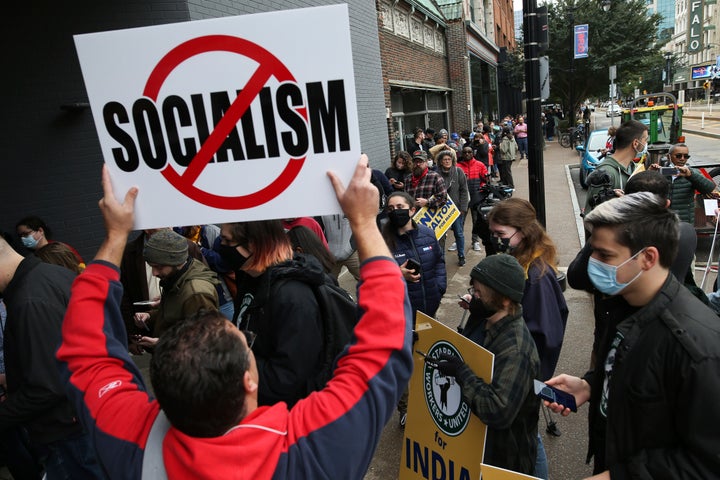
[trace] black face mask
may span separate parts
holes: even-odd
[[[397,229],[404,227],[410,220],[409,209],[396,209],[389,212],[388,215],[389,220],[393,226]]]
[[[497,313],[497,309],[495,309],[487,305],[479,299],[475,297],[471,303],[470,310],[473,315],[477,315],[481,317],[486,319]]]
[[[234,271],[239,271],[246,262],[248,258],[244,256],[237,250],[236,246],[224,245],[218,245],[218,252],[221,257],[226,264],[230,268]]]
[[[495,248],[497,252],[504,253],[512,251],[514,247],[510,247],[510,238],[502,238],[493,236],[492,238]]]

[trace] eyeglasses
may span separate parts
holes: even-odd
[[[690,154],[687,154],[677,153],[672,155],[674,156],[672,157],[676,158],[681,159],[683,158],[688,159],[690,158]]]
[[[474,287],[470,287],[467,289],[467,293],[474,297],[475,297],[476,291]]]
[[[26,237],[31,235],[36,231],[34,230],[30,230],[28,231],[22,232],[18,232],[18,235],[21,237]]]
[[[254,344],[257,337],[257,334],[249,330],[241,330],[241,331],[245,336],[248,345],[248,349],[251,350]]]

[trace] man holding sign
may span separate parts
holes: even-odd
[[[426,152],[419,150],[412,153],[412,173],[406,176],[404,181],[405,187],[405,191],[415,198],[415,207],[419,208],[426,207],[433,209],[439,208],[445,204],[447,200],[447,196],[445,183],[442,177],[436,172],[429,170],[428,165],[428,158]]]
[[[128,353],[120,305],[122,293],[118,269],[129,232],[133,229],[134,202],[139,189],[130,189],[121,204],[114,196],[107,167],[103,173],[104,198],[99,202],[108,234],[95,259],[73,285],[72,296],[63,327],[63,341],[57,354],[69,394],[85,426],[94,433],[94,445],[105,471],[113,478],[191,478],[363,478],[383,429],[411,373],[411,319],[404,281],[377,228],[375,219],[378,201],[377,190],[371,185],[367,157],[363,155],[346,190],[336,175],[329,174],[339,202],[351,224],[362,266],[358,298],[360,317],[352,344],[338,358],[335,373],[325,389],[299,401],[290,411],[284,403],[258,408],[258,371],[251,349],[252,333],[240,331],[217,312],[199,311],[195,316],[170,328],[157,344],[150,372],[157,400],[152,399]]]

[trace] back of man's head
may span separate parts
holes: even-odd
[[[627,182],[624,191],[625,194],[630,194],[640,192],[649,192],[659,196],[664,200],[668,199],[670,187],[670,183],[666,177],[662,175],[657,171],[653,170],[645,170],[645,171],[633,174]]]
[[[150,366],[150,378],[159,403],[171,424],[185,434],[196,437],[214,437],[222,435],[239,422],[248,413],[244,411],[245,393],[244,375],[249,368],[249,352],[232,324],[217,311],[201,310],[195,315],[173,326],[162,334],[155,348]]]
[[[643,133],[649,129],[641,122],[634,120],[630,120],[625,122],[618,128],[615,137],[614,144],[615,150],[627,148],[632,145],[633,140],[640,139],[643,135]]]
[[[590,213],[585,216],[585,226],[587,230],[592,232],[596,227],[609,227],[615,231],[616,242],[630,249],[632,255],[647,247],[654,246],[659,250],[659,262],[662,267],[669,269],[677,254],[679,221],[677,215],[666,207],[666,200],[650,192],[639,192],[630,194],[604,202],[593,209]]]

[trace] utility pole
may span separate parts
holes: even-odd
[[[544,187],[544,172],[543,145],[541,127],[541,103],[539,55],[539,25],[537,11],[537,0],[523,0],[523,34],[525,41],[524,48],[526,97],[528,136],[528,164],[529,200],[536,210],[537,219],[544,227],[546,224],[545,194]]]

